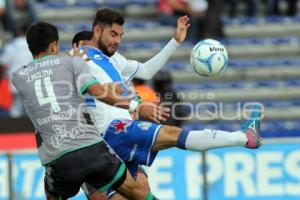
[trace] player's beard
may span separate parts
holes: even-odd
[[[105,41],[104,43],[103,38],[100,37],[98,41],[98,47],[102,52],[103,53],[107,56],[109,57],[113,56],[116,51],[118,47],[118,45],[113,51],[109,51],[109,46],[111,45],[107,44],[109,45],[105,45]]]

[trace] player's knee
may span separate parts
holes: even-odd
[[[117,188],[114,188],[118,191],[117,192],[126,197],[129,199],[142,199],[146,196],[148,192],[144,186],[138,182],[133,180],[133,179],[130,174],[128,170],[127,173],[127,175],[125,180],[121,186]]]
[[[133,188],[133,191],[132,189],[134,196],[135,197],[142,196],[146,196],[148,193],[149,192],[147,188],[141,184],[138,184],[138,186]]]
[[[130,185],[127,189],[128,189],[127,192],[128,192],[127,194],[129,199],[135,199],[135,197],[142,197],[146,196],[146,195],[148,192],[148,190],[141,184],[137,182],[134,182],[136,183]]]
[[[143,173],[138,173],[136,180],[144,189],[144,190],[149,191],[150,191],[150,188],[148,180],[145,174]]]

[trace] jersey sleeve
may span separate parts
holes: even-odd
[[[134,60],[128,60],[123,56],[117,52],[116,52],[112,59],[112,61],[115,65],[120,71],[122,75],[124,81],[127,82],[131,80],[134,76],[138,70],[139,66],[139,62],[138,62]]]
[[[138,62],[134,60],[127,60],[127,61],[124,68],[123,69],[121,73],[122,73],[125,83],[126,82],[130,81],[135,75],[137,73],[139,66],[139,62]]]
[[[82,59],[78,57],[74,57],[73,60],[73,69],[74,79],[77,90],[81,95],[85,93],[89,86],[93,85],[91,84],[99,83],[94,76],[90,73],[89,68],[89,67]]]
[[[163,49],[147,61],[143,63],[139,63],[138,71],[136,72],[135,76],[141,79],[148,80],[149,80],[164,66],[175,51],[180,45],[173,37],[163,48]]]

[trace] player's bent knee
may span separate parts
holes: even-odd
[[[150,188],[148,180],[145,174],[141,172],[137,173],[137,176],[136,181],[141,184],[141,185],[145,190],[150,191]]]
[[[135,199],[144,199],[146,196],[148,192],[141,184],[135,181],[134,181],[129,172],[128,170],[126,178],[120,187],[113,189],[116,189],[118,193],[119,193],[123,196],[130,199],[134,200]]]

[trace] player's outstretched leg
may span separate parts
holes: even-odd
[[[186,131],[181,129],[177,127],[169,126],[163,126],[157,136],[155,143],[152,147],[152,151],[157,151],[172,147],[178,147],[178,148],[196,151],[201,151],[216,148],[234,146],[244,146],[248,148],[258,148],[261,144],[261,138],[259,132],[261,117],[262,108],[259,106],[253,106],[251,116],[248,120],[243,123],[241,130],[234,132],[229,132],[218,130],[213,130],[209,129],[199,130]]]

